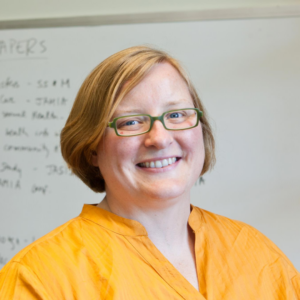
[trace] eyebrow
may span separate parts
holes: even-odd
[[[131,109],[118,111],[116,115],[120,116],[123,115],[141,114],[142,114],[146,113],[144,112],[140,109],[138,109],[134,108],[136,109]],[[167,102],[165,106],[167,108],[174,106],[177,106],[178,104],[185,103],[185,100],[184,102],[182,98],[181,100],[176,100]]]
[[[167,107],[175,106],[184,102],[182,98],[181,100],[169,101],[166,106]]]
[[[118,111],[117,115],[124,115],[139,114],[143,114],[142,110],[140,109],[130,109],[128,110],[124,110]]]

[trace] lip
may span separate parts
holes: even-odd
[[[159,157],[149,159],[141,161],[142,162],[137,163],[137,165],[140,164],[148,162],[161,160],[165,159],[174,158],[174,157],[178,160],[182,158],[180,156],[172,155],[174,156]]]
[[[149,173],[161,173],[173,170],[174,169],[177,167],[181,160],[181,157],[175,156],[170,156],[161,158],[163,157],[153,159],[145,160],[142,162],[141,163],[149,162],[157,160],[161,160],[171,158],[176,157],[176,162],[170,165],[164,167],[158,168],[148,168],[142,167],[137,164],[136,167],[140,170]]]

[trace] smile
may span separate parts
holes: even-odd
[[[137,164],[141,167],[146,168],[162,168],[167,166],[170,165],[174,164],[178,159],[175,157],[171,158],[165,159],[160,160],[144,162],[145,163],[141,163]]]

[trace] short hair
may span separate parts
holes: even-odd
[[[126,94],[130,92],[145,76],[151,69],[155,65],[162,63],[168,63],[174,67],[179,73],[187,85],[195,107],[203,111],[203,115],[200,120],[202,128],[205,152],[205,157],[201,176],[214,166],[215,160],[215,144],[211,127],[208,121],[207,115],[198,95],[188,76],[177,60],[165,52],[145,46],[136,46],[118,52],[109,57],[99,64],[87,77],[80,88],[69,116],[63,129],[60,138],[62,155],[72,172],[76,175],[88,186],[95,192],[105,192],[105,183],[100,170],[92,164],[92,155],[96,149],[104,133],[108,123],[111,119],[116,109]]]

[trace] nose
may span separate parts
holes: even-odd
[[[145,138],[145,145],[146,147],[150,147],[152,146],[158,149],[163,149],[165,148],[172,143],[173,139],[173,136],[171,131],[165,129],[163,125],[159,120],[155,120],[151,129],[150,132],[146,133]]]

